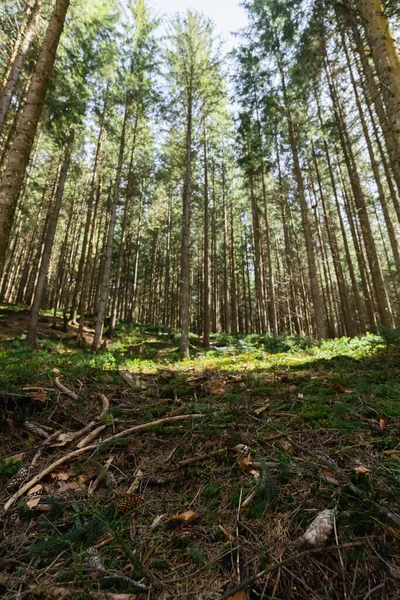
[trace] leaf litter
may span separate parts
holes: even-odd
[[[228,363],[226,357],[194,366],[175,364],[149,369],[148,362],[130,373],[127,363],[111,383],[101,383],[102,371],[81,376],[82,386],[62,368],[48,373],[46,384],[39,377],[25,383],[44,391],[42,409],[25,416],[31,427],[28,432],[20,418],[3,436],[5,457],[11,473],[0,480],[3,507],[14,492],[7,487],[17,467],[26,469],[20,487],[57,461],[71,455],[66,462],[55,467],[34,484],[3,513],[5,537],[0,557],[6,576],[17,576],[12,558],[18,550],[20,563],[27,568],[28,578],[50,587],[62,577],[62,587],[80,588],[83,584],[78,573],[83,573],[89,590],[105,586],[116,594],[148,594],[152,598],[183,598],[217,599],[258,574],[265,573],[229,597],[235,600],[266,595],[289,599],[344,598],[344,587],[356,597],[364,597],[369,589],[360,565],[365,564],[372,579],[383,583],[382,592],[394,599],[398,592],[395,574],[400,571],[399,530],[396,521],[400,451],[398,447],[399,417],[395,404],[378,404],[371,393],[357,392],[357,372],[339,385],[327,358],[313,371],[313,362],[289,361],[277,378],[274,356],[258,358],[247,356]],[[104,426],[82,449],[77,447],[86,436],[96,431]],[[383,434],[377,438],[368,425],[373,421]],[[269,573],[268,569],[287,559],[288,565]],[[344,409],[338,412],[334,401],[340,393]],[[99,394],[103,394],[110,404],[105,413]],[[132,407],[135,413],[123,412],[120,407]],[[48,387],[48,377],[53,378],[54,388]],[[174,414],[177,408],[185,408],[184,414]],[[35,435],[33,427],[45,434]],[[375,374],[381,371],[378,359]]]

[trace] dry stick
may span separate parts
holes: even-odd
[[[58,438],[62,433],[62,438],[60,443],[54,445],[54,447],[58,447],[66,445],[80,438],[86,434],[92,431],[94,427],[96,427],[101,419],[109,412],[110,406],[109,400],[107,398],[104,394],[98,394],[102,402],[102,410],[100,414],[87,425],[78,431],[65,434],[59,431],[55,437]],[[86,440],[86,444],[90,443],[96,436],[93,437],[87,436]],[[83,441],[83,439],[77,447],[80,448]],[[52,441],[55,434],[51,435]]]
[[[106,425],[101,425],[92,431],[77,444],[77,448],[83,448],[88,445],[102,432],[106,429]]]
[[[60,458],[52,463],[31,479],[16,492],[6,503],[3,510],[4,514],[13,505],[15,501],[25,494],[31,487],[43,479],[47,475],[54,470],[54,468],[71,460],[87,452],[97,449],[99,444],[93,444],[82,448],[78,449]],[[182,421],[199,418],[202,418],[206,415],[200,414],[193,414],[189,415],[182,415],[160,419],[130,428],[103,440],[103,443],[108,443],[116,439],[122,438],[127,436],[150,428],[159,425],[171,422]]]
[[[78,400],[78,395],[73,392],[67,388],[60,382],[58,377],[55,378],[55,383],[58,388],[65,394],[71,397],[72,399],[77,400]]]
[[[216,450],[209,453],[194,457],[184,460],[179,462],[179,466],[184,466],[200,461],[222,454],[227,451],[227,448],[223,448]]]
[[[338,550],[357,547],[361,547],[365,546],[365,542],[361,541],[356,541],[337,545],[330,546],[323,548],[317,548],[306,550],[277,563],[267,568],[242,582],[241,584],[231,589],[220,597],[219,600],[228,600],[235,594],[251,585],[260,578],[289,564],[297,561],[309,555],[319,553],[323,553]]]

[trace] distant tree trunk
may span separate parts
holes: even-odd
[[[21,39],[16,44],[11,63],[5,77],[4,84],[0,93],[0,135],[1,135],[11,103],[14,90],[18,82],[23,65],[25,57],[35,32],[36,25],[38,18],[42,0],[36,0],[30,11]]]
[[[113,196],[111,202],[109,226],[105,253],[104,269],[102,275],[99,302],[94,336],[92,346],[92,352],[97,352],[101,344],[109,290],[111,266],[112,252],[119,194],[122,168],[124,156],[126,131],[128,115],[128,104],[126,103],[125,107],[119,152]]]
[[[327,73],[330,92],[336,116],[342,148],[353,194],[354,200],[356,205],[359,222],[362,230],[371,276],[381,324],[391,326],[392,324],[392,318],[390,306],[373,236],[358,172],[351,144],[349,137],[341,103],[338,96],[334,82],[327,66]]]
[[[295,129],[287,97],[287,93],[284,72],[282,67],[279,62],[279,68],[281,76],[289,133],[294,165],[294,173],[296,178],[301,211],[302,223],[304,232],[306,248],[313,308],[315,319],[315,332],[318,339],[324,338],[326,334],[325,327],[324,312],[323,308],[320,284],[318,279],[315,254],[308,212],[308,208],[305,195],[304,183],[301,169],[299,159]]]
[[[57,187],[55,202],[51,215],[46,234],[43,251],[42,259],[37,280],[32,307],[31,309],[26,342],[31,346],[35,346],[40,307],[45,287],[49,264],[53,247],[53,243],[63,198],[65,185],[70,164],[73,139],[72,138],[67,149],[60,175]]]
[[[181,258],[181,283],[180,306],[181,331],[180,354],[181,359],[189,357],[189,340],[190,318],[190,235],[191,193],[192,163],[192,118],[193,102],[191,92],[189,89],[188,98],[187,111],[186,134],[185,176],[183,191],[182,233]]]
[[[49,80],[52,72],[57,49],[69,4],[69,0],[56,0],[29,89],[13,143],[10,149],[7,163],[0,187],[0,276],[3,270],[8,244],[18,198],[20,192],[42,109]]]
[[[380,0],[357,0],[357,6],[365,31],[366,36],[376,68],[381,87],[382,94],[386,107],[388,117],[395,137],[398,149],[400,148],[400,54],[383,5]]]
[[[209,196],[208,173],[208,158],[207,135],[206,124],[204,120],[203,127],[203,135],[204,171],[204,242],[203,265],[203,345],[206,349],[210,347],[210,297],[209,274]]]

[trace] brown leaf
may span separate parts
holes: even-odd
[[[210,392],[212,393],[210,394],[220,394],[225,392],[225,386],[226,382],[224,381],[220,381],[222,382],[217,382],[217,384],[211,388]]]
[[[370,469],[360,464],[353,468],[353,470],[354,472],[363,474],[368,475],[370,474]]]
[[[296,385],[291,385],[289,388],[289,392],[292,394],[296,393],[298,389],[298,386]]]
[[[339,485],[339,481],[336,479],[335,475],[329,468],[325,467],[323,467],[324,476],[326,481],[334,485]]]
[[[38,484],[37,485],[31,488],[27,493],[27,494],[30,498],[26,501],[27,507],[31,509],[36,507],[39,503],[40,502],[43,489],[43,485]]]
[[[247,600],[247,598],[245,590],[241,590],[229,598],[227,599],[229,600]]]
[[[60,481],[66,481],[70,478],[71,474],[65,471],[65,470],[61,468],[59,469],[55,469],[50,475],[51,478]]]
[[[267,405],[258,408],[254,410],[254,412],[258,417],[270,407]]]
[[[346,390],[343,385],[340,384],[340,383],[336,383],[331,387],[338,393],[345,393],[346,391]]]
[[[384,430],[386,426],[389,422],[389,421],[388,417],[384,416],[381,416],[379,422],[381,429]]]
[[[70,481],[72,482],[65,483],[60,486],[57,491],[59,492],[57,493],[63,493],[70,490],[81,490],[82,488],[80,484],[79,486],[79,483],[75,481]]]
[[[182,524],[187,523],[193,520],[196,516],[196,515],[193,511],[189,510],[184,512],[170,517],[167,522],[167,526],[176,526]]]
[[[47,394],[45,390],[41,389],[40,389],[34,394],[33,398],[35,401],[44,402],[47,400]]]
[[[23,452],[11,456],[5,459],[4,460],[5,463],[15,463],[23,460],[25,453]]]

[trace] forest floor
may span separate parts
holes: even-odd
[[[267,336],[212,336],[213,349],[204,352],[197,337],[192,335],[192,357],[180,363],[177,354],[179,336],[165,328],[120,324],[117,340],[95,356],[75,344],[76,331],[61,332],[62,321],[42,314],[36,351],[23,344],[27,315],[16,307],[1,307],[0,312],[0,519],[3,537],[0,547],[0,595],[6,599],[57,598],[127,600],[131,598],[167,599],[242,600],[400,599],[400,518],[398,514],[400,490],[400,350],[376,335],[327,341],[322,344],[292,336],[273,339]],[[306,544],[303,535],[321,511],[330,510],[316,534],[318,548]],[[93,431],[92,440],[82,439]]]

